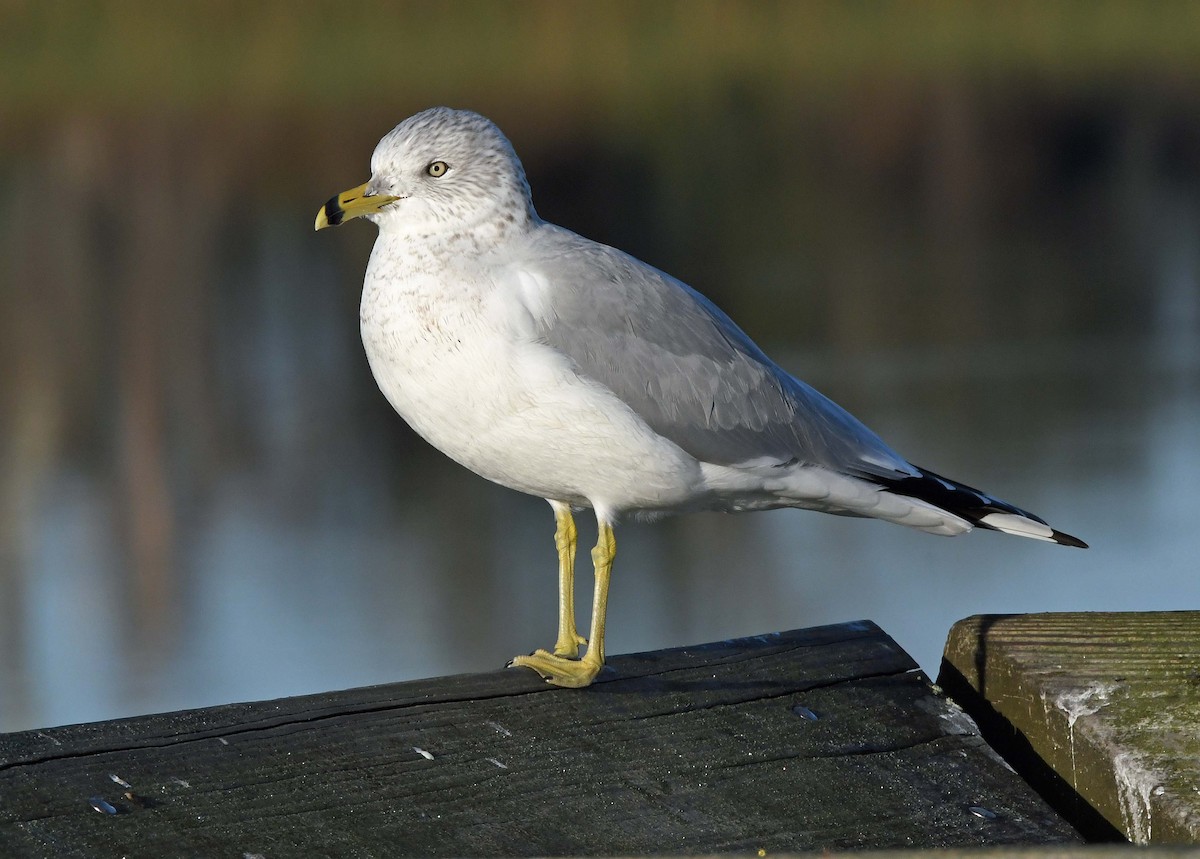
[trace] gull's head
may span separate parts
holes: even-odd
[[[435,107],[407,118],[381,140],[371,157],[371,180],[330,199],[318,213],[316,230],[362,216],[380,225],[381,231],[396,230],[409,234],[429,234],[463,230],[491,222],[501,225],[531,220],[535,216],[524,171],[509,141],[490,120],[474,112]]]

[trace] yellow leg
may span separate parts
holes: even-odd
[[[574,584],[575,562],[577,542],[577,530],[569,506],[558,502],[551,502],[556,518],[555,542],[559,558],[559,625],[558,636],[553,655],[571,659],[577,658],[579,646],[587,644],[587,640],[578,634],[575,621]]]
[[[611,524],[598,519],[599,539],[592,551],[595,579],[590,641],[587,651],[580,661],[553,654],[545,650],[539,650],[528,656],[518,656],[509,663],[510,667],[530,667],[551,684],[569,687],[584,687],[591,683],[602,668],[604,660],[604,635],[609,584],[612,564],[616,549],[615,538]]]

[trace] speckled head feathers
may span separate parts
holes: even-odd
[[[372,179],[368,186],[372,193],[386,193],[402,198],[373,218],[384,228],[394,225],[408,231],[424,231],[469,226],[493,219],[511,221],[536,219],[524,170],[510,142],[495,124],[478,113],[437,106],[407,118],[386,135],[377,146],[371,159]]]

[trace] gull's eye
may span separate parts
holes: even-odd
[[[439,178],[444,175],[448,171],[449,167],[444,161],[433,161],[426,169],[427,174],[435,178]]]

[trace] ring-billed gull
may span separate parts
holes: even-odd
[[[512,659],[559,686],[587,686],[603,666],[607,596],[615,546],[613,526],[622,515],[649,516],[702,510],[745,511],[790,507],[886,520],[936,534],[955,535],[979,527],[1080,548],[1086,545],[1024,510],[908,463],[847,411],[776,365],[726,314],[686,284],[616,249],[594,242],[538,218],[521,162],[507,139],[491,121],[476,113],[437,107],[407,118],[381,140],[372,155],[370,181],[330,199],[317,215],[316,229],[364,216],[380,228],[365,275],[360,314],[362,339],[374,378],[392,406],[420,435],[451,458],[491,481],[547,499],[554,511],[559,562],[559,633],[555,648]],[[590,642],[576,632],[573,583],[576,539],[572,510],[591,507],[600,532],[592,556],[595,577]]]

